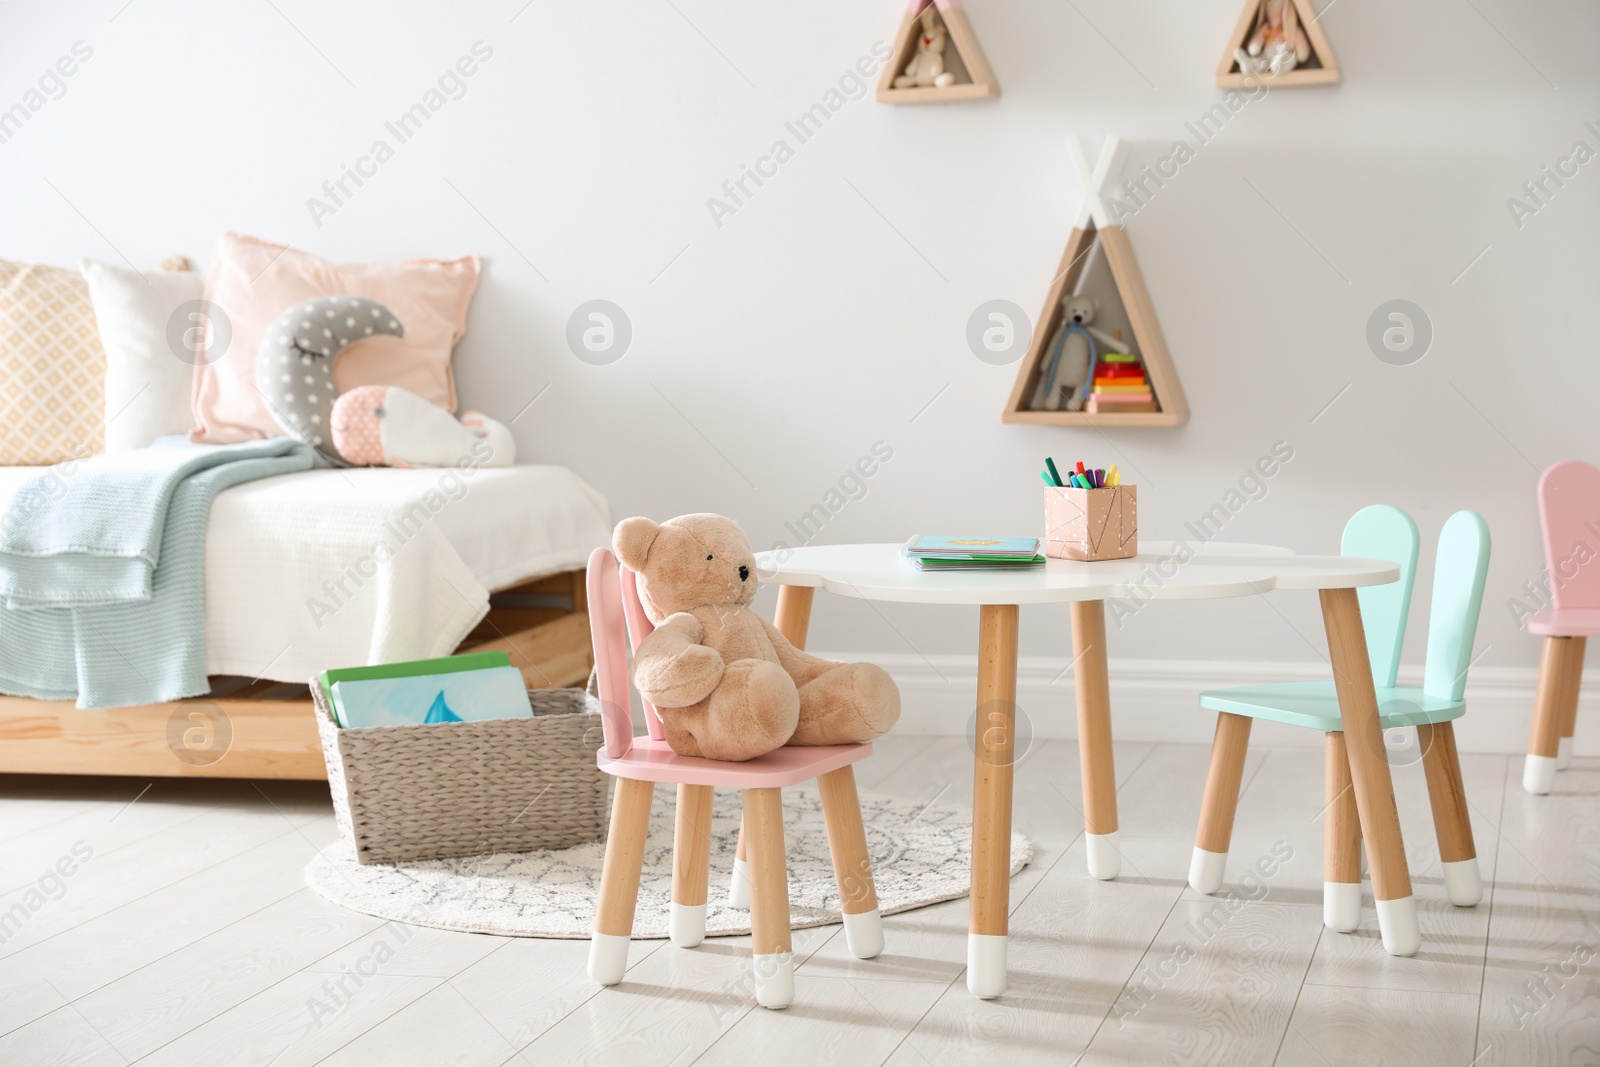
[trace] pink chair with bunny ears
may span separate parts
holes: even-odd
[[[1587,636],[1600,633],[1600,469],[1581,461],[1565,461],[1548,468],[1539,479],[1538,496],[1551,604],[1527,617],[1527,631],[1544,637],[1530,740],[1523,778],[1525,792],[1547,795],[1553,789],[1556,772],[1569,764]]]
[[[830,746],[787,746],[745,763],[681,756],[668,747],[656,708],[644,701],[647,734],[633,736],[627,639],[635,649],[654,630],[638,599],[635,574],[620,565],[610,550],[598,547],[590,556],[587,574],[588,603],[605,743],[596,757],[600,768],[617,779],[588,966],[589,977],[606,986],[620,982],[626,970],[655,783],[677,784],[670,938],[684,949],[702,943],[705,929],[713,790],[717,786],[742,790],[744,843],[748,858],[754,979],[758,1003],[767,1008],[785,1008],[793,1001],[794,981],[781,788],[818,780],[849,950],[858,958],[871,958],[883,951],[882,927],[852,765],[872,753],[871,743]]]

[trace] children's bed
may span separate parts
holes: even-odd
[[[582,684],[592,667],[582,570],[590,550],[610,539],[606,500],[565,467],[524,465],[471,471],[372,468],[310,471],[253,481],[224,491],[215,499],[206,536],[205,624],[210,694],[179,702],[104,710],[82,710],[70,703],[0,695],[0,773],[59,773],[320,779],[325,775],[306,678],[326,668],[447,655],[455,651],[503,649],[533,689]],[[0,513],[21,485],[41,472],[39,468],[0,467]]]

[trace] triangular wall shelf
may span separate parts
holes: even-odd
[[[1285,0],[1286,7],[1292,7],[1299,29],[1304,32],[1312,54],[1306,63],[1277,75],[1267,73],[1252,75],[1241,73],[1235,52],[1244,46],[1256,28],[1261,9],[1261,0],[1247,0],[1217,69],[1215,83],[1218,88],[1241,88],[1264,82],[1273,87],[1283,87],[1338,84],[1341,79],[1339,66],[1317,15],[1309,0]]]
[[[904,104],[947,102],[999,97],[1000,88],[981,46],[958,0],[914,0],[907,9],[895,39],[894,49],[878,86],[876,97],[879,103]],[[924,86],[895,87],[895,80],[905,73],[908,64],[916,54],[916,46],[923,33],[923,12],[930,9],[947,30],[947,41],[943,55],[946,72],[954,77],[954,83],[944,87]]]
[[[1086,196],[1022,362],[1002,419],[1007,423],[1061,425],[1175,427],[1188,420],[1188,405],[1125,228],[1111,223],[1100,191],[1120,173],[1122,145],[1108,137],[1099,162],[1091,176],[1076,141],[1069,139],[1076,165],[1084,177]],[[1131,345],[1141,362],[1160,411],[1118,413],[1035,409],[1031,407],[1051,343],[1062,319],[1062,297],[1079,292],[1079,283],[1097,252],[1103,256],[1132,337]]]

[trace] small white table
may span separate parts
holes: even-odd
[[[1023,572],[920,572],[900,554],[900,544],[815,546],[759,554],[757,560],[762,579],[780,584],[776,625],[796,646],[804,645],[815,588],[873,601],[979,606],[980,626],[977,706],[983,720],[976,729],[973,844],[967,981],[973,994],[988,999],[1005,992],[1009,897],[1009,845],[1011,835],[1018,627],[1021,604],[1070,603],[1087,850],[1091,875],[1114,879],[1120,870],[1104,605],[1107,598],[1183,600],[1241,597],[1282,589],[1319,590],[1357,803],[1385,943],[1409,956],[1419,944],[1415,909],[1355,588],[1397,581],[1400,568],[1386,561],[1329,556],[1304,556],[1276,547],[1215,542],[1203,545],[1145,541],[1141,554],[1126,560],[1083,562],[1051,560],[1043,569]]]

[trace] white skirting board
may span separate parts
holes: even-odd
[[[1119,740],[1211,743],[1216,715],[1198,707],[1198,694],[1205,689],[1330,677],[1327,663],[1111,659],[1110,672],[1114,736]],[[971,731],[976,687],[976,656],[951,655],[925,656],[904,653],[818,652],[831,658],[874,662],[889,671],[901,689],[903,710],[897,733],[960,735]],[[1489,753],[1522,753],[1527,748],[1536,678],[1533,667],[1473,667],[1467,689],[1468,712],[1455,725],[1461,751]],[[1019,729],[1019,744],[1026,741],[1028,729],[1035,740],[1076,738],[1074,679],[1069,657],[1021,657],[1018,672],[1018,705],[1028,724]],[[1600,728],[1586,729],[1600,709],[1600,671],[1585,671],[1574,748],[1576,756],[1600,756]],[[1256,724],[1251,743],[1322,745],[1320,733],[1262,721]],[[1421,684],[1421,665],[1401,669],[1401,684]]]

